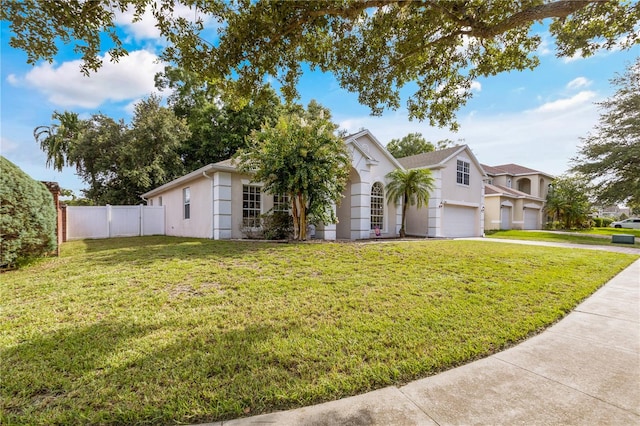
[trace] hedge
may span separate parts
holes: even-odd
[[[52,195],[43,183],[33,179],[4,157],[0,156],[0,268],[4,269],[18,266],[22,262],[45,255],[55,250],[57,243],[56,232],[57,214]]]

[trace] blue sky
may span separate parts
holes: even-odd
[[[542,64],[533,71],[511,72],[476,81],[472,87],[473,97],[458,113],[460,129],[456,134],[444,129],[430,127],[427,122],[408,121],[406,110],[387,111],[380,117],[371,117],[368,108],[358,104],[357,95],[341,90],[332,75],[306,72],[299,85],[302,104],[314,98],[332,111],[334,121],[350,133],[367,127],[383,144],[412,132],[421,132],[427,140],[435,141],[446,138],[468,144],[481,163],[492,165],[515,163],[556,175],[565,173],[580,144],[579,138],[587,135],[598,122],[599,110],[595,103],[612,95],[614,90],[609,81],[617,73],[621,74],[640,52],[637,46],[629,51],[606,51],[589,58],[555,58],[552,42],[543,25],[537,28],[544,39],[537,52]],[[45,166],[46,158],[33,137],[33,129],[40,125],[50,125],[53,111],[71,110],[85,116],[99,112],[130,121],[134,102],[155,92],[153,76],[165,66],[157,62],[157,56],[164,43],[150,20],[144,19],[136,24],[126,24],[128,16],[119,16],[120,32],[131,54],[116,65],[104,60],[104,67],[88,78],[80,73],[78,61],[69,48],[63,48],[53,64],[43,62],[33,66],[26,64],[26,54],[8,46],[10,34],[6,21],[1,24],[1,78],[0,153],[35,179],[60,182],[61,187],[78,191],[85,186],[75,175],[74,169],[68,168],[59,173]]]

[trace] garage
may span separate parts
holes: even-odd
[[[471,207],[446,205],[443,210],[443,236],[448,237],[467,237],[478,236],[479,234],[477,229],[479,220],[476,219],[477,207]]]
[[[512,209],[510,206],[502,205],[500,210],[501,212],[501,222],[500,229],[503,230],[509,230],[511,229],[511,225]]]
[[[538,217],[539,219],[539,209],[529,208],[525,208],[524,213],[524,230],[531,230],[540,229],[539,222]]]

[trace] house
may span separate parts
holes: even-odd
[[[367,129],[345,137],[344,141],[351,154],[351,168],[345,192],[339,205],[334,206],[338,223],[316,226],[315,238],[330,240],[357,240],[375,237],[396,237],[401,225],[401,207],[387,201],[385,194],[388,173],[398,168],[409,167],[427,167],[433,171],[436,184],[428,209],[411,210],[407,219],[407,235],[446,237],[482,235],[482,180],[485,174],[468,147],[463,146],[437,152],[428,160],[416,159],[415,166],[410,158],[396,160]],[[243,230],[258,223],[260,215],[267,212],[287,209],[287,201],[283,196],[263,193],[261,183],[252,182],[251,176],[239,172],[231,159],[206,166],[141,195],[150,205],[165,206],[165,221],[166,235],[219,239],[234,239],[247,237]],[[405,166],[401,161],[410,161]]]
[[[506,164],[497,166],[482,166],[489,177],[484,189],[485,201],[485,230],[534,229],[542,229],[545,219],[544,206],[549,187],[554,178],[552,175],[515,164]]]
[[[414,206],[410,206],[407,215],[406,231],[408,235],[435,237],[460,237],[483,236],[484,230],[484,209],[483,182],[487,177],[481,165],[466,144],[445,149],[403,158],[398,160],[405,169],[430,169],[435,182],[435,188],[429,199],[428,209],[418,209]]]

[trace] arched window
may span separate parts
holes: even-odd
[[[384,190],[382,184],[377,182],[372,185],[371,194],[371,231],[377,228],[381,230],[383,229],[384,219]]]

